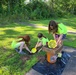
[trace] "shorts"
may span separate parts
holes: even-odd
[[[11,46],[14,50],[14,48],[18,48],[20,46],[20,42],[17,43],[14,39],[11,44]]]
[[[15,47],[16,48],[17,48],[22,44],[20,42],[16,44]]]
[[[67,34],[63,34],[62,39],[63,41],[65,39],[66,35]],[[55,38],[59,38],[60,35],[59,34],[55,34]]]
[[[21,47],[19,46],[26,43],[22,41],[23,42],[19,42],[15,44],[15,48]]]

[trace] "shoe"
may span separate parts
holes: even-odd
[[[19,52],[19,49],[17,48],[15,48],[16,52]]]
[[[62,53],[58,53],[58,57],[61,58],[62,57]]]
[[[20,51],[17,53],[22,54],[27,54],[25,52],[21,51],[20,53]]]

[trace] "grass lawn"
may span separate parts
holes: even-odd
[[[63,23],[67,26],[68,30],[76,31],[76,16],[72,17],[64,18],[53,18],[46,20],[41,20],[33,21],[29,21],[30,23],[35,24],[39,26],[48,26],[50,20],[54,20],[59,23]]]
[[[47,27],[49,23],[50,20],[54,20],[59,23],[62,23],[66,25],[69,32],[75,32],[75,33],[71,34],[72,33],[69,34],[68,32],[67,37],[69,39],[64,41],[64,45],[74,47],[76,48],[76,22],[76,16],[72,17],[64,18],[53,18],[46,20],[42,20],[34,21],[30,21],[30,23],[35,24],[39,26],[46,26]]]
[[[0,75],[1,75],[1,73],[4,73],[4,75],[24,75],[29,69],[30,71],[30,68],[38,61],[37,57],[38,59],[38,56],[45,55],[45,52],[41,51],[41,52],[31,56],[29,59],[29,60],[26,61],[24,58],[25,58],[25,55],[21,55],[17,53],[14,49],[11,48],[11,44],[12,40],[13,40],[18,36],[22,35],[29,34],[31,38],[30,45],[30,49],[32,49],[35,45],[37,41],[37,35],[40,31],[41,32],[47,37],[50,39],[51,39],[53,38],[51,34],[49,35],[47,30],[42,29],[40,28],[36,28],[29,26],[22,24],[24,25],[16,23],[10,23],[12,24],[5,25],[1,25],[0,28],[0,67],[1,65],[0,69]],[[68,30],[72,31],[76,31],[75,28],[76,30],[76,24],[75,26],[76,18],[74,17],[70,18],[68,18],[54,19],[58,22],[61,22],[65,24],[66,24],[66,25],[68,29]],[[67,36],[69,40],[65,40],[64,43],[64,45],[74,47],[76,48],[76,35],[74,34],[68,34]],[[30,23],[44,26],[47,26],[49,21],[50,21],[50,19],[48,20],[32,21],[30,21]]]

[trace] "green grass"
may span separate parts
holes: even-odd
[[[11,44],[12,40],[15,40],[13,39],[17,38],[17,36],[28,34],[29,34],[31,38],[30,45],[31,43],[30,48],[31,50],[35,45],[37,41],[37,35],[40,31],[41,32],[44,34],[45,31],[45,35],[48,35],[48,31],[40,29],[41,28],[36,28],[24,25],[21,25],[16,23],[12,23],[12,24],[1,26],[0,27],[0,32],[1,30],[0,35],[0,41],[1,39],[0,44],[0,51],[1,49],[0,54],[0,64],[1,68],[0,69],[4,67],[7,68],[10,75],[18,75],[19,72],[19,75],[23,75],[35,64],[38,60],[37,61],[37,56],[41,55],[44,53],[42,52],[41,52],[31,57],[29,61],[28,59],[25,63],[21,58],[23,55],[21,55],[15,52],[16,51],[11,48]],[[49,36],[50,38],[50,35]]]
[[[30,23],[35,24],[39,26],[48,26],[50,20],[54,20],[59,23],[64,23],[67,27],[68,30],[76,31],[76,16],[72,16],[74,17],[62,18],[52,18],[47,20],[43,20],[33,21],[29,21]]]
[[[76,49],[76,16],[72,16],[74,17],[62,18],[53,18],[46,20],[42,20],[34,21],[30,21],[30,23],[35,24],[39,26],[46,26],[47,27],[49,23],[50,20],[55,20],[56,22],[65,24],[68,30],[68,31],[73,32],[75,32],[75,34],[69,34],[68,32],[67,37],[69,39],[64,41],[64,45],[72,47],[75,47]]]
[[[13,23],[9,23],[11,24],[1,25],[0,28],[0,67],[1,65],[0,70],[0,74],[2,73],[6,73],[3,75],[23,75],[30,70],[31,67],[38,61],[37,57],[41,55],[45,55],[45,52],[41,52],[36,54],[32,56],[31,57],[29,60],[25,61],[24,62],[21,58],[26,56],[22,55],[21,55],[15,52],[15,50],[11,48],[11,44],[12,40],[15,40],[13,39],[17,38],[17,36],[28,34],[29,34],[31,38],[30,45],[30,50],[34,47],[37,41],[37,35],[40,31],[41,32],[47,37],[50,39],[54,39],[53,38],[51,34],[49,35],[47,30],[40,28],[36,28],[29,26],[25,24]],[[74,17],[70,18],[64,18],[54,19],[58,22],[61,22],[65,24],[66,24],[66,25],[68,29],[68,30],[72,31],[76,31],[76,24],[75,26],[76,18]],[[65,40],[64,43],[64,45],[74,47],[76,48],[76,34],[68,34],[67,37],[69,40]],[[30,23],[42,26],[48,26],[48,24],[50,20],[50,19],[46,20],[32,21],[30,21]]]

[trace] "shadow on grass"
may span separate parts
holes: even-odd
[[[27,25],[23,25],[15,23],[16,24],[11,24],[0,27],[1,29],[5,29],[1,31],[5,33],[4,34],[0,34],[1,36],[0,35],[0,39],[3,43],[3,39],[4,41],[7,37],[9,39],[5,41],[7,41],[7,45],[6,43],[7,46],[10,41],[11,41],[10,38],[16,38],[17,36],[26,35],[24,34],[29,34],[31,38],[30,45],[30,49],[33,47],[35,47],[35,45],[38,39],[37,36],[38,33],[43,33],[45,37],[46,36],[49,40],[53,38],[51,34],[50,33],[49,35],[47,30],[37,28],[31,27]],[[29,71],[27,69],[29,68],[30,69],[33,63],[33,59],[36,59],[36,57],[35,56],[31,56],[31,60],[27,61],[27,65],[26,62],[23,64],[22,60],[20,60],[21,55],[20,55],[13,50],[14,51],[10,51],[10,53],[7,55],[6,55],[9,51],[5,51],[7,52],[6,53],[2,53],[3,59],[1,61],[0,67],[1,65],[5,66],[9,66],[10,68],[10,74],[12,74],[16,71],[18,71],[22,73],[22,70],[26,71],[24,72]],[[16,30],[18,31],[14,30],[14,28],[18,27],[20,28],[20,30]],[[7,50],[12,50],[10,46],[10,49],[8,48]],[[36,61],[34,60],[34,64]],[[67,36],[70,37],[72,36]],[[3,50],[2,48],[1,51]],[[14,54],[13,56],[11,55]],[[71,46],[71,43],[70,44]]]
[[[13,38],[17,35],[21,33],[12,29],[5,29],[7,30],[3,30],[4,34],[0,34],[0,40],[5,40],[3,39],[10,38],[8,39]]]
[[[10,26],[10,25],[5,27],[1,27],[1,29],[5,29],[1,31],[4,32],[4,34],[0,34],[1,36],[0,37],[1,40],[5,39],[5,38],[14,38],[18,36],[25,35],[25,34],[28,34],[34,38],[35,37],[35,34],[37,36],[38,33],[43,33],[46,37],[48,37],[48,31],[45,30],[44,29],[34,28],[34,27],[28,26],[27,25],[25,26],[25,25],[18,25],[18,24],[17,25],[15,24],[15,28],[14,28],[14,25],[13,26]],[[21,30],[16,29],[16,27],[19,27]],[[9,29],[9,28],[11,28]],[[21,28],[20,27],[21,27]],[[7,29],[6,29],[7,28]],[[15,30],[14,30],[15,29]],[[21,30],[22,30],[22,31]]]
[[[47,27],[49,23],[50,20],[55,20],[56,22],[65,24],[65,25],[70,27],[74,29],[76,29],[76,16],[74,17],[62,18],[51,18],[47,20],[41,20],[35,21],[31,21],[28,23],[36,24],[40,26],[46,26]]]

